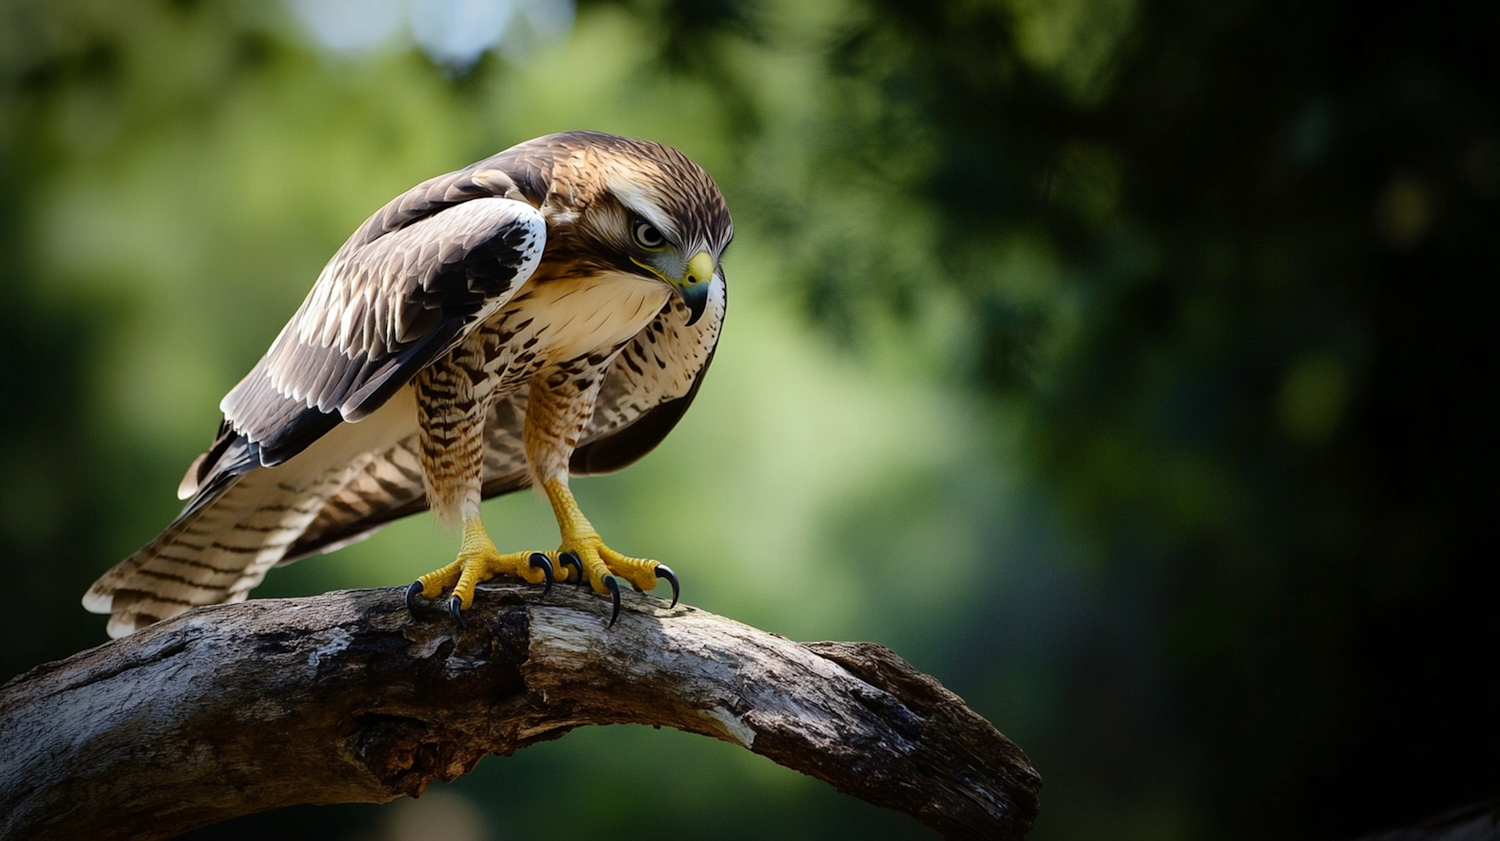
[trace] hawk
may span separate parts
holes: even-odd
[[[178,490],[187,505],[159,536],[100,577],[83,598],[87,610],[110,615],[107,631],[116,638],[199,605],[242,601],[273,567],[362,540],[392,520],[426,509],[462,528],[457,560],[421,578],[407,590],[407,603],[452,591],[447,605],[456,616],[471,605],[476,584],[499,574],[534,582],[585,581],[620,607],[620,579],[644,591],[666,578],[677,601],[678,581],[666,565],[620,554],[604,544],[569,491],[569,476],[605,473],[628,465],[655,447],[684,414],[712,360],[726,309],[726,282],[719,262],[734,232],[723,197],[708,174],[679,151],[659,144],[592,132],[565,132],[528,141],[465,168],[418,184],[377,211],[343,244],[265,355],[219,404],[224,417],[213,445],[190,466]],[[551,503],[562,538],[555,551],[499,553],[481,524],[480,500],[528,487],[540,488]]]

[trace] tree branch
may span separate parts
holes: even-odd
[[[507,754],[589,724],[630,723],[667,726],[736,743],[874,804],[906,812],[947,838],[1022,838],[1037,817],[1040,780],[1022,751],[945,688],[882,647],[867,643],[796,643],[699,610],[644,597],[630,600],[614,628],[607,629],[608,602],[560,585],[539,605],[535,587],[485,586],[460,627],[434,604],[409,615],[398,589],[347,591],[294,600],[264,600],[205,608],[24,674],[0,689],[0,838],[162,838],[240,815],[299,803],[384,802],[469,772],[486,753]]]

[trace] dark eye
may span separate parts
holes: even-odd
[[[666,244],[666,239],[658,229],[644,220],[635,220],[633,232],[635,241],[639,246],[648,249],[656,249]]]

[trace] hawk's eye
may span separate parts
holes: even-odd
[[[666,244],[666,239],[658,229],[645,221],[637,219],[634,224],[633,234],[636,243],[643,248],[650,249],[657,249]]]

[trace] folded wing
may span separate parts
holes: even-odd
[[[415,412],[387,412],[380,424],[345,425],[372,417],[424,367],[448,351],[529,279],[545,248],[545,225],[539,212],[520,197],[507,176],[482,164],[419,185],[388,204],[358,230],[328,264],[308,297],[259,363],[220,403],[225,417],[213,446],[192,465],[179,490],[189,504],[159,537],[101,577],[84,597],[87,609],[112,615],[109,632],[116,636],[198,605],[243,598],[348,483],[415,430]],[[281,465],[307,451],[290,472],[257,473],[257,468]]]

